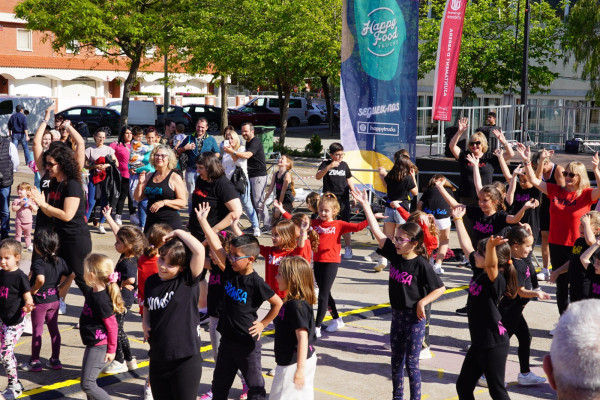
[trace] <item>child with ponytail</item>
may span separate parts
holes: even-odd
[[[419,366],[419,358],[425,332],[426,320],[425,307],[443,294],[445,287],[424,257],[426,253],[423,243],[423,231],[419,225],[412,222],[408,222],[399,226],[394,233],[393,241],[387,237],[381,229],[371,209],[368,195],[366,191],[360,192],[356,191],[352,193],[356,200],[362,204],[368,222],[373,234],[379,243],[378,253],[390,261],[389,293],[392,310],[392,321],[390,333],[390,341],[392,353],[392,367],[393,399],[403,399],[404,372],[405,364],[408,371],[410,388],[410,400],[421,399],[421,378]]]
[[[103,368],[114,359],[117,345],[118,328],[115,313],[123,313],[125,309],[120,289],[117,284],[119,274],[114,271],[112,259],[100,254],[89,254],[84,261],[84,278],[86,283],[92,290],[85,293],[85,301],[79,321],[81,339],[86,348],[84,353],[82,365],[81,388],[86,394],[88,398],[99,400],[110,400],[108,393],[98,386],[96,381]]]

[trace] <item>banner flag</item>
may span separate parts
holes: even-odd
[[[393,164],[393,154],[403,148],[408,150],[414,160],[416,139],[417,103],[418,22],[418,0],[344,0],[343,7],[341,87],[341,138],[346,154],[345,160],[353,171],[353,175],[363,183],[380,192],[386,192],[376,172],[356,170],[374,170],[383,167],[389,170]]]
[[[450,121],[452,116],[452,111],[455,89],[455,85],[457,69],[460,52],[465,10],[467,4],[467,0],[447,0],[444,14],[441,25],[434,78],[433,105],[433,120]]]

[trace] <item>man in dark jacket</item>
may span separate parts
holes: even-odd
[[[17,147],[20,142],[24,152],[26,164],[28,164],[32,160],[32,156],[28,148],[29,133],[27,124],[27,120],[25,115],[23,106],[19,104],[16,107],[16,111],[10,118],[7,125],[8,125],[9,135],[12,139],[12,143]]]

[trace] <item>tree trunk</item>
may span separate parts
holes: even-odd
[[[328,127],[330,137],[333,133],[333,103],[331,100],[331,93],[329,89],[328,76],[320,76],[320,78],[325,97],[327,114],[328,116]]]
[[[228,76],[226,75],[221,75],[221,121],[220,126],[221,134],[223,134],[225,128],[228,124],[228,113],[227,115],[228,107],[228,101],[227,97],[228,93],[228,86],[227,82]]]
[[[129,69],[129,73],[124,83],[124,88],[122,100],[120,120],[119,123],[119,133],[123,126],[127,125],[130,96],[131,89],[137,77],[137,73],[141,62],[141,50],[138,55],[136,53],[136,57],[132,59],[131,64]]]
[[[285,139],[287,131],[287,124],[289,109],[289,102],[291,90],[291,85],[286,82],[282,82],[277,78],[277,87],[279,100],[279,104],[281,125],[279,143],[282,148],[285,143]]]

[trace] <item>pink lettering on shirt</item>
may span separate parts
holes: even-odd
[[[399,283],[409,286],[411,285],[413,277],[412,275],[404,271],[400,271],[392,265],[390,268],[390,279],[397,281]]]
[[[528,278],[530,277],[530,273],[529,266],[526,270],[525,277]]]
[[[500,320],[498,323],[499,334],[502,335],[506,334],[507,332],[506,328],[502,326],[504,325],[502,323]]]
[[[280,309],[279,314],[278,312],[278,317],[282,320],[284,319],[285,311],[285,306],[282,306]]]
[[[324,228],[319,225],[320,226],[317,226],[313,229],[319,234],[335,234],[336,232],[336,228],[337,227],[333,226],[326,228]]]
[[[103,330],[97,329],[95,333],[95,339],[99,340],[103,340],[107,338],[107,334]]]
[[[492,234],[493,232],[493,226],[490,224],[483,224],[478,221],[477,220],[473,226],[473,229],[483,233],[487,233]]]
[[[269,254],[268,263],[272,265],[279,265],[281,261],[283,258],[283,256],[278,256],[280,257],[273,256],[273,254]]]
[[[2,286],[1,288],[0,286],[0,298],[4,298],[7,299],[8,297],[9,289],[6,287]]]
[[[528,194],[515,194],[515,202],[526,202],[530,200],[530,195]]]
[[[592,283],[592,294],[599,295],[600,295],[600,285],[596,283]]]
[[[209,281],[209,285],[221,285],[220,275],[211,275]]]
[[[475,296],[479,296],[482,290],[482,285],[477,284],[475,281],[471,280],[470,284],[469,285],[469,291],[471,295]]]
[[[92,309],[85,303],[82,312],[82,314],[86,316],[91,317],[93,313],[92,314]]]

